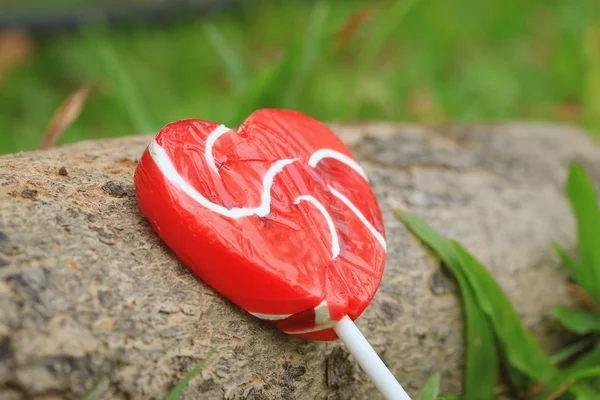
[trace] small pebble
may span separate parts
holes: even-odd
[[[62,166],[62,168],[61,166],[58,172],[59,175],[64,176],[68,176],[68,172],[66,168],[67,167]]]
[[[160,313],[169,314],[178,313],[180,310],[178,306],[174,304],[170,303],[162,303],[164,304],[159,304],[159,306],[158,310]]]
[[[38,191],[34,189],[25,189],[21,192],[21,196],[28,199],[32,199],[32,200],[36,198],[38,194]]]
[[[111,181],[105,184],[102,188],[104,191],[114,197],[125,197],[127,194],[123,187],[119,184],[118,184]]]

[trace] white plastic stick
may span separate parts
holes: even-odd
[[[387,400],[411,400],[408,395],[370,345],[350,317],[345,316],[333,328],[337,335],[345,344],[349,350],[363,369],[370,377],[379,390]]]

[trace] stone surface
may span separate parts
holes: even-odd
[[[159,240],[137,207],[132,175],[138,159],[151,136],[139,136],[120,139],[85,142],[44,151],[0,156],[0,398],[79,398],[91,390],[94,399],[161,399],[202,358],[208,362],[187,388],[186,399],[378,399],[379,393],[339,342],[310,342],[290,337],[238,309],[195,278]],[[400,381],[414,395],[433,371],[442,373],[442,393],[457,392],[461,387],[463,356],[462,310],[456,285],[433,256],[392,215],[393,206],[421,215],[441,232],[460,241],[487,265],[547,351],[553,350],[566,336],[548,314],[554,305],[569,302],[564,271],[549,247],[554,239],[568,247],[574,244],[573,220],[562,190],[570,160],[580,160],[596,179],[600,178],[600,150],[576,128],[535,124],[516,124],[447,128],[372,123],[356,125],[331,125],[360,159],[371,180],[385,216],[389,252],[383,281],[376,297],[357,324]]]

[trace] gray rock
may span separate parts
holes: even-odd
[[[97,399],[161,399],[201,358],[209,360],[185,392],[187,399],[380,399],[374,386],[339,342],[310,342],[291,337],[245,313],[195,278],[162,243],[138,209],[132,183],[133,168],[151,136],[139,136],[119,139],[85,142],[44,151],[0,156],[0,394],[2,398],[81,398],[88,390]],[[463,319],[458,288],[439,263],[392,215],[393,206],[421,215],[442,233],[460,241],[486,265],[515,304],[518,311],[549,353],[568,337],[548,315],[555,305],[570,302],[565,285],[566,274],[549,247],[554,240],[568,246],[574,246],[574,222],[562,191],[569,161],[579,159],[597,180],[600,176],[600,150],[582,133],[571,127],[534,124],[516,124],[447,128],[369,123],[357,125],[331,125],[358,156],[369,176],[384,213],[389,250],[385,274],[378,293],[357,324],[402,384],[414,395],[433,372],[442,373],[442,393],[460,392],[463,361]]]

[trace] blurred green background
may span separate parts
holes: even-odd
[[[600,0],[520,0],[288,1],[246,1],[240,8],[204,17],[192,17],[164,24],[135,23],[116,27],[90,27],[81,31],[21,36],[11,47],[24,47],[18,57],[0,54],[0,153],[36,149],[53,115],[71,93],[87,84],[91,89],[78,119],[63,133],[58,144],[86,139],[155,132],[170,121],[191,117],[212,120],[236,127],[254,109],[265,107],[294,108],[323,121],[390,120],[431,123],[476,123],[526,119],[576,123],[593,134],[600,134]],[[10,4],[49,3],[40,0]]]

